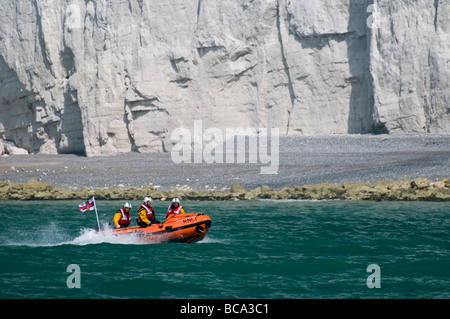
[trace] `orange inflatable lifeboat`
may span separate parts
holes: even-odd
[[[149,226],[144,228],[137,226],[111,230],[114,235],[121,236],[134,235],[141,241],[150,243],[171,242],[177,242],[192,243],[203,239],[206,235],[211,225],[211,218],[205,214],[199,213],[190,213],[186,214],[175,214],[171,215],[162,223]]]

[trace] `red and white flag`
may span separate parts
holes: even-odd
[[[79,210],[82,212],[90,211],[95,209],[95,201],[94,197],[87,201],[80,204],[79,205]]]

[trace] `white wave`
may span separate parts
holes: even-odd
[[[23,230],[19,230],[14,233],[14,236],[10,236],[4,243],[5,245],[10,246],[18,246],[41,247],[49,247],[62,245],[71,239],[69,235],[65,232],[61,231],[60,224],[52,222],[45,226],[40,227],[32,228],[28,231]]]
[[[41,227],[30,232],[23,231],[16,233],[15,238],[10,238],[1,244],[3,245],[12,246],[45,247],[52,247],[64,245],[80,245],[78,246],[93,244],[111,243],[112,244],[143,244],[134,234],[132,234],[125,236],[116,236],[105,226],[101,232],[91,228],[84,228],[80,230],[80,235],[75,238],[55,223],[51,223],[45,227]]]
[[[102,230],[100,233],[93,229],[83,229],[80,236],[77,237],[70,242],[65,244],[79,245],[100,244],[104,243],[117,244],[143,244],[143,242],[139,240],[139,238],[133,234],[125,236],[117,236],[113,234],[111,230]]]
[[[214,243],[227,244],[229,241],[226,239],[220,239],[212,237],[207,235],[205,238],[195,243],[198,244],[209,244]]]

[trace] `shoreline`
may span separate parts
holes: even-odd
[[[175,194],[181,197],[196,199],[230,200],[260,198],[289,199],[353,199],[400,200],[448,200],[446,181],[450,176],[450,134],[396,134],[392,135],[343,135],[321,136],[279,136],[278,169],[276,174],[261,174],[261,167],[267,167],[268,163],[249,163],[249,154],[247,148],[245,163],[221,163],[191,162],[176,163],[169,152],[159,153],[128,153],[109,156],[84,157],[71,154],[52,155],[34,154],[26,155],[0,156],[0,199],[45,199],[73,198],[82,199],[95,194],[96,198],[129,198],[151,196],[155,198],[168,198]],[[21,185],[31,180],[43,183],[30,195],[26,195],[30,186]],[[420,178],[426,178],[425,187],[415,186]]]
[[[178,188],[160,191],[149,185],[139,188],[132,187],[124,188],[111,188],[93,189],[85,187],[78,190],[62,189],[54,187],[50,184],[32,179],[24,183],[0,182],[0,200],[84,200],[94,197],[99,200],[141,200],[145,197],[149,196],[156,200],[165,201],[170,200],[174,197],[178,197],[182,200],[201,201],[231,201],[260,199],[283,200],[356,200],[383,201],[450,201],[450,179],[446,178],[435,182],[431,182],[425,178],[418,178],[414,180],[404,179],[396,182],[380,181],[373,185],[365,182],[346,182],[341,185],[334,185],[327,183],[309,185],[286,187],[279,190],[275,190],[265,185],[252,189],[248,189],[236,183],[232,184],[229,190],[225,191],[213,190],[185,190]]]

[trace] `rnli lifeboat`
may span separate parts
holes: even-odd
[[[177,242],[192,243],[203,239],[206,235],[211,225],[211,218],[205,214],[199,213],[190,213],[186,214],[177,214],[169,215],[166,221],[143,228],[138,226],[111,230],[115,236],[128,236],[132,235],[137,237],[141,241],[150,243],[171,242]]]

